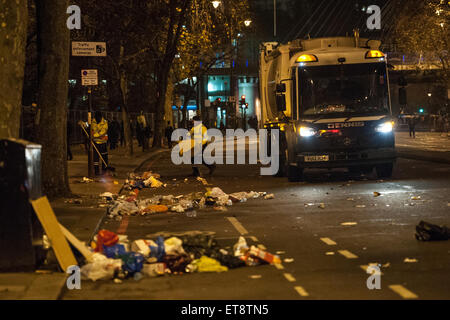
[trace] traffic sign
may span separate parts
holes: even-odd
[[[82,70],[82,86],[94,86],[98,85],[98,70],[94,69],[89,69],[91,70]]]
[[[107,56],[106,46],[106,42],[72,42],[72,56],[86,56],[103,57]]]

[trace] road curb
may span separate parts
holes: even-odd
[[[437,157],[414,154],[407,152],[397,151],[397,157],[412,160],[422,161],[431,162],[445,164],[449,164],[450,166],[450,159],[441,158]]]

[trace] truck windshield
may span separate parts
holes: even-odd
[[[347,114],[385,114],[389,112],[388,91],[386,68],[385,63],[369,63],[365,64],[356,64],[299,68],[299,84],[300,106],[300,114],[304,116],[309,116]]]

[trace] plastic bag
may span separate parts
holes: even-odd
[[[193,261],[192,264],[196,267],[196,271],[199,272],[224,272],[229,271],[227,267],[221,265],[220,262],[214,259],[204,256],[200,257],[202,258]]]
[[[425,222],[426,221],[421,221],[416,227],[416,232],[415,236],[417,240],[422,241],[442,241],[450,239],[450,229],[445,226],[440,226]]]
[[[182,240],[176,237],[172,237],[164,241],[165,249],[166,254],[171,255],[175,255],[186,254],[182,246],[183,243]]]
[[[120,256],[126,254],[126,249],[124,245],[120,244],[116,244],[112,246],[103,246],[103,252],[106,257],[111,258],[118,259],[119,257]]]
[[[81,268],[81,274],[85,277],[93,281],[102,280],[112,279],[116,271],[121,269],[122,265],[122,259],[109,259],[101,254],[95,253],[93,256],[93,262],[85,265]]]
[[[111,246],[115,245],[118,241],[119,239],[118,235],[110,231],[106,230],[103,229],[98,232],[97,237],[97,244],[95,250],[95,252],[103,252],[103,246]]]
[[[155,242],[156,246],[150,246],[150,257],[152,257],[156,258],[159,263],[165,255],[166,254],[165,251],[164,238],[160,236],[160,237],[157,238]]]
[[[120,256],[120,258],[123,262],[122,269],[127,272],[131,274],[133,274],[142,270],[143,266],[144,258],[141,254],[134,252],[129,252]]]

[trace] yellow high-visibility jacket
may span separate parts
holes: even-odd
[[[102,144],[107,143],[108,139],[108,133],[107,135],[108,129],[108,124],[106,120],[102,118],[101,122],[97,124],[97,123],[95,119],[92,120],[92,124],[93,138],[94,142],[98,144]]]
[[[208,142],[207,129],[203,124],[201,124],[194,127],[190,130],[190,133],[191,139],[194,140],[196,137],[201,136],[202,140],[202,145],[204,145]],[[195,141],[192,141],[192,147],[194,143],[194,142]]]

